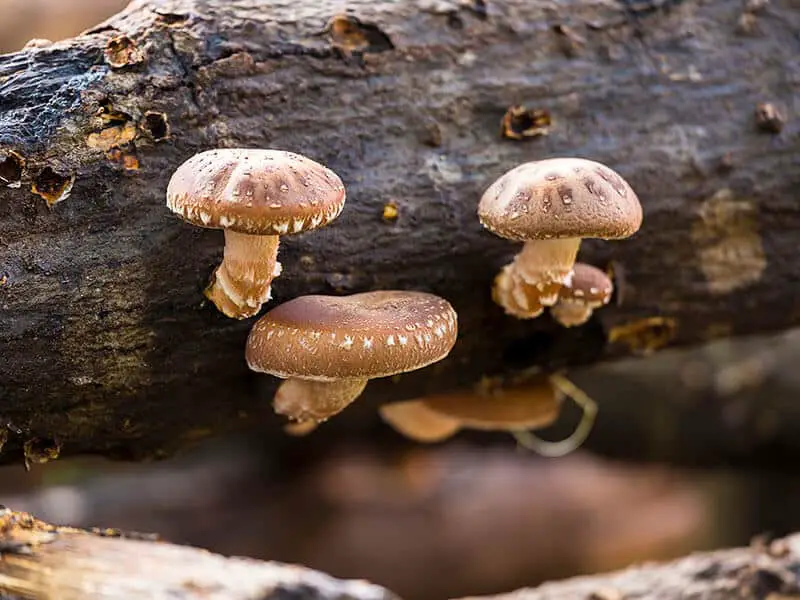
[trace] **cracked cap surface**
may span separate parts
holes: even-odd
[[[428,293],[409,291],[374,291],[346,296],[307,295],[293,299],[271,310],[255,324],[247,340],[246,357],[250,369],[282,377],[302,377],[321,380],[383,377],[418,369],[441,360],[449,354],[457,339],[457,314],[446,300]]]
[[[627,238],[638,230],[642,221],[642,209],[637,195],[622,177],[606,166],[590,160],[575,158],[554,158],[522,164],[505,173],[487,189],[480,200],[478,212],[482,224],[496,235],[518,241],[542,239],[588,237],[606,239]]]
[[[304,156],[286,151],[258,149],[217,149],[202,152],[191,157],[175,171],[167,187],[167,206],[184,220],[201,227],[229,229],[242,233],[256,235],[279,235],[299,233],[327,225],[341,213],[346,199],[345,188],[340,178],[332,170]]]

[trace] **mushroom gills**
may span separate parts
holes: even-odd
[[[275,412],[295,421],[303,422],[312,421],[318,423],[323,422],[342,411],[360,396],[368,383],[368,379],[342,379],[322,381],[295,377],[284,380],[277,390],[273,402]]]

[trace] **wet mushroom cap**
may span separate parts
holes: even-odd
[[[575,158],[554,158],[522,164],[504,174],[489,187],[481,198],[478,212],[482,224],[496,235],[516,241],[543,239],[591,237],[605,239],[627,238],[639,229],[642,221],[642,208],[636,195],[630,186],[622,177],[606,166],[590,160]]]
[[[249,335],[246,351],[246,359],[251,369],[284,378],[295,377],[322,380],[383,377],[418,369],[443,359],[454,346],[457,336],[457,316],[451,305],[440,297],[422,292],[402,291],[376,291],[345,296],[308,295],[296,298],[274,308],[258,321]]]
[[[593,266],[583,263],[575,263],[571,286],[562,286],[558,298],[563,301],[578,302],[594,307],[603,305],[608,303],[613,293],[613,286],[612,282],[605,272]]]
[[[167,206],[186,221],[201,227],[229,229],[241,233],[255,235],[280,235],[305,231],[326,225],[338,216],[343,208],[346,194],[342,181],[333,171],[306,157],[286,151],[255,149],[217,149],[199,153],[184,162],[174,173],[167,187]]]

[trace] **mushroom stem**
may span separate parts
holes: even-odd
[[[594,307],[586,304],[562,299],[550,309],[552,317],[564,327],[568,327],[579,326],[587,322],[593,313]]]
[[[549,377],[552,384],[562,393],[570,398],[584,410],[582,419],[571,436],[559,442],[550,442],[543,440],[529,431],[525,430],[511,431],[518,444],[543,456],[550,457],[560,457],[570,453],[580,447],[587,438],[592,429],[597,412],[597,405],[589,396],[565,377],[558,374],[553,374]]]
[[[545,306],[552,306],[558,301],[558,292],[562,285],[569,285],[574,265],[582,238],[577,238],[564,238],[545,240],[532,240],[526,241],[521,251],[517,254],[512,263],[512,269],[524,282],[536,287],[539,292],[539,302]]]
[[[224,259],[215,271],[204,294],[228,317],[242,319],[254,316],[259,312],[261,305],[271,299],[271,281],[281,273],[281,265],[277,260],[279,235],[249,235],[225,229]]]
[[[340,412],[359,397],[368,383],[368,379],[343,379],[322,381],[292,377],[283,382],[279,387],[274,397],[273,404],[276,413],[286,416],[293,420],[304,422],[309,421],[322,422]]]

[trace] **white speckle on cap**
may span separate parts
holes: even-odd
[[[200,211],[200,215],[201,221],[205,224],[206,224],[210,223],[211,219],[211,215],[205,212]]]
[[[294,219],[293,222],[293,231],[294,233],[298,233],[302,231],[305,223],[303,219]]]
[[[373,341],[372,338],[370,338],[364,337],[363,341],[363,345],[364,349],[371,349],[373,345]]]
[[[407,343],[408,338],[407,337],[402,335],[398,335],[398,340],[401,346],[402,345],[406,345]]]
[[[390,346],[394,346],[395,344],[395,339],[393,335],[389,335],[386,341],[387,345]]]
[[[344,336],[344,340],[340,345],[339,343],[339,347],[346,349],[350,349],[354,342],[353,336],[346,335]]]
[[[416,336],[415,334],[415,339],[419,347],[424,347],[425,343],[424,342],[423,336],[419,334],[417,334]]]
[[[289,227],[289,223],[288,221],[280,223],[277,223],[273,225],[273,229],[279,234],[286,234],[288,231]]]

